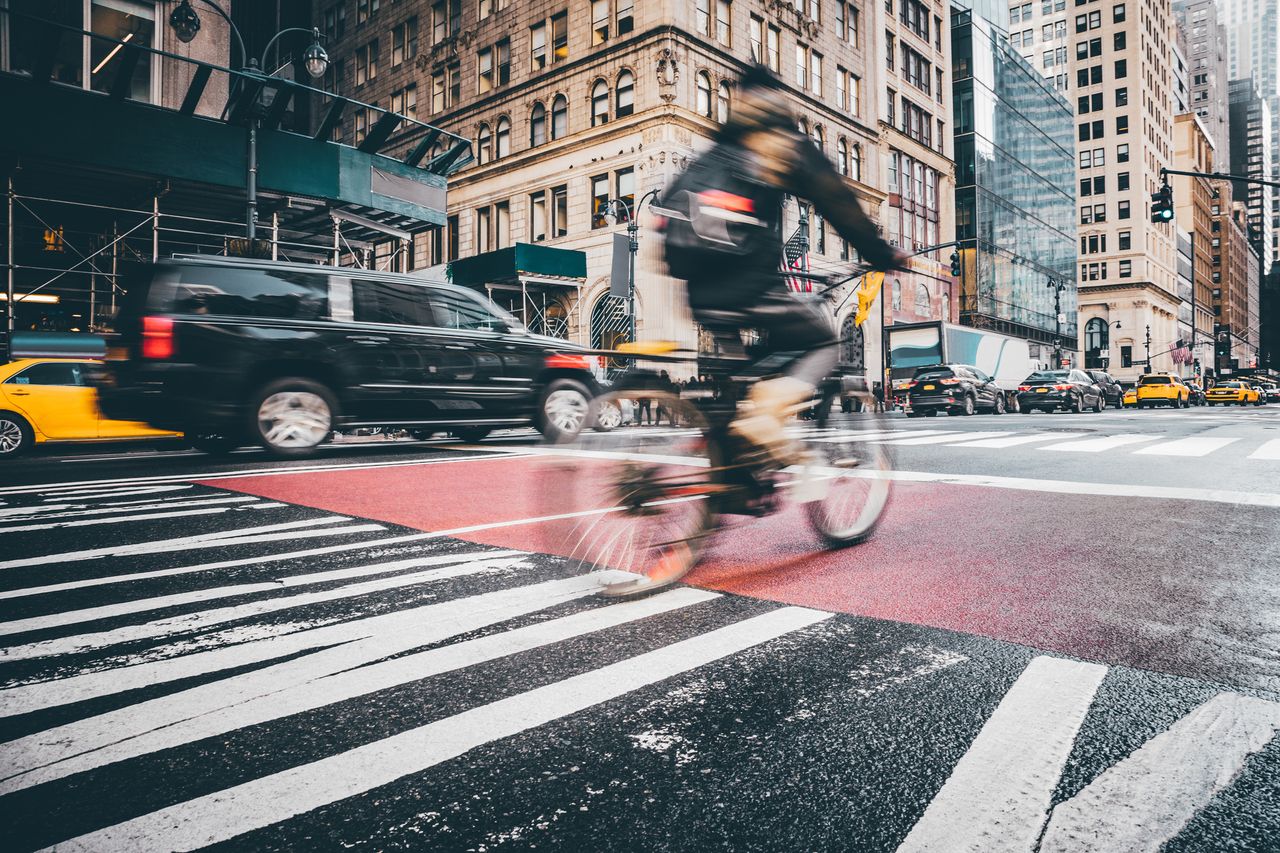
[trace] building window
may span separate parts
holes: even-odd
[[[1102,223],[1106,221],[1106,205],[1104,203],[1094,205],[1093,218],[1095,223]]]
[[[842,137],[837,141],[837,168],[840,175],[847,177],[850,175],[850,153],[848,143],[846,139]]]
[[[711,26],[710,5],[713,0],[695,0],[695,28],[698,33],[709,37],[712,35],[711,30]]]
[[[837,37],[854,46],[859,46],[860,10],[852,3],[839,1],[836,5],[836,29]]]
[[[415,15],[392,29],[392,67],[397,66],[406,61],[410,61],[416,56],[418,47],[418,19]]]
[[[530,147],[537,147],[545,143],[547,139],[547,118],[545,106],[540,102],[535,104],[531,111],[530,118]]]
[[[510,204],[506,201],[494,204],[495,249],[505,248],[511,245],[510,226]]]
[[[1118,219],[1129,219],[1131,215],[1131,211],[1130,202],[1127,200],[1118,201]]]
[[[1080,224],[1092,224],[1093,220],[1092,215],[1092,206],[1086,205],[1080,208]]]
[[[492,132],[490,126],[486,123],[482,123],[479,128],[477,135],[477,157],[479,165],[484,165],[492,161],[493,157],[493,145]]]
[[[568,206],[567,201],[568,191],[566,185],[561,185],[552,189],[552,200],[551,211],[552,217],[551,226],[552,236],[557,237],[567,236],[568,228]]]
[[[401,90],[391,94],[391,111],[412,119],[416,118],[416,84],[411,84]]]
[[[591,126],[595,127],[607,123],[609,119],[609,92],[607,83],[601,79],[593,84],[591,96]]]
[[[1115,71],[1114,75],[1116,79],[1122,79],[1127,77],[1127,60],[1123,59],[1115,61],[1114,67]]]
[[[378,12],[380,5],[380,0],[357,0],[357,24],[365,24],[372,16]]]
[[[776,74],[780,72],[780,29],[771,25],[767,29],[766,35],[767,39],[766,49],[767,57],[767,64],[770,70]]]
[[[721,125],[728,122],[730,111],[730,88],[727,81],[720,81],[717,92],[717,119]]]
[[[797,43],[795,49],[795,83],[798,88],[803,89],[807,88],[808,78],[808,73],[809,51],[807,47],[801,44]]]
[[[547,200],[545,191],[538,191],[529,196],[529,242],[540,242],[546,240],[548,235]]]
[[[816,96],[820,98],[822,94],[822,55],[816,52],[810,52],[809,61],[810,75],[809,90]]]
[[[623,223],[630,221],[630,216],[634,214],[635,190],[634,168],[619,169],[615,174],[615,198],[623,203],[616,206],[617,223]]]
[[[1120,87],[1115,90],[1115,103],[1117,107],[1123,107],[1128,105],[1128,100],[1127,87]]]
[[[851,160],[851,177],[856,181],[862,181],[863,162],[862,147],[860,143],[854,143],[852,147]]]
[[[716,27],[715,36],[717,41],[724,46],[731,46],[731,5],[730,0],[716,0]]]
[[[619,73],[616,84],[616,117],[621,118],[632,115],[634,111],[634,74],[627,69]]]
[[[1130,189],[1130,173],[1128,172],[1118,173],[1117,180],[1117,189],[1121,191],[1125,191]]]
[[[709,74],[705,71],[699,71],[696,76],[696,110],[698,114],[709,118],[713,117],[711,95],[711,84]]]
[[[1132,235],[1132,231],[1122,231],[1118,233],[1119,250],[1126,251],[1131,249]]]
[[[1129,144],[1126,143],[1117,145],[1117,162],[1122,163],[1129,162],[1130,157],[1129,152]]]
[[[355,85],[360,86],[377,79],[378,67],[378,39],[373,40],[356,50]]]
[[[1129,278],[1132,274],[1132,261],[1128,260],[1121,260],[1119,263],[1119,270],[1118,274],[1120,278]]]
[[[1129,129],[1129,121],[1128,116],[1118,116],[1116,119],[1116,131],[1117,135],[1127,134]]]
[[[1113,49],[1118,52],[1125,49],[1127,44],[1126,33],[1122,31],[1114,34],[1113,39]]]
[[[610,19],[610,0],[591,0],[590,6],[592,30],[592,38],[591,42],[593,46],[605,43],[609,39]]]
[[[547,32],[546,21],[535,23],[530,29],[531,43],[531,69],[536,72],[546,67],[547,61]]]
[[[755,15],[751,15],[750,20],[749,38],[751,51],[751,57],[754,62],[761,63],[765,63],[764,46],[764,20]]]
[[[618,36],[622,36],[630,33],[634,30],[634,0],[617,0],[616,11],[616,31]]]
[[[1122,22],[1126,19],[1126,9],[1124,4],[1120,4],[1113,6],[1113,21],[1117,23]]]
[[[491,251],[493,234],[492,223],[492,209],[488,207],[475,209],[475,219],[474,250],[476,254],[482,254]]]
[[[496,125],[495,132],[495,142],[494,159],[501,159],[510,156],[510,148],[511,126],[510,119],[504,116],[499,119]]]
[[[1120,347],[1121,361],[1121,368],[1129,368],[1133,367],[1133,349],[1131,345],[1123,345]]]
[[[609,199],[609,176],[605,174],[591,177],[592,208],[592,229],[605,228],[608,224],[606,216]]]
[[[568,104],[567,97],[562,94],[556,96],[553,101],[551,115],[551,139],[563,139],[568,133],[568,124],[567,110]]]

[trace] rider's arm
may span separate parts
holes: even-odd
[[[799,146],[792,178],[798,196],[809,200],[828,223],[856,248],[862,258],[876,269],[887,270],[894,268],[900,263],[900,253],[880,237],[875,226],[863,212],[857,196],[822,153],[805,139]]]

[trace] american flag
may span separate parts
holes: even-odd
[[[799,275],[793,275],[792,273],[806,273],[810,272],[809,257],[809,241],[806,227],[800,226],[784,245],[784,261],[783,270],[786,274],[785,278],[788,288],[796,292],[812,292],[812,281],[807,276]]]

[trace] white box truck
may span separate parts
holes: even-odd
[[[1019,411],[1017,390],[1020,383],[1038,367],[1031,359],[1027,341],[993,332],[937,321],[909,324],[898,324],[887,327],[890,375],[895,393],[909,382],[917,368],[937,364],[959,364],[972,365],[991,377],[1004,392],[1008,411]]]

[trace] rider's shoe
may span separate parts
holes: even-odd
[[[730,425],[730,431],[767,455],[772,462],[781,466],[792,464],[803,448],[787,437],[784,430],[785,419],[791,415],[811,397],[814,389],[812,385],[791,377],[779,377],[757,383],[752,389],[749,397],[741,406],[738,415]]]

